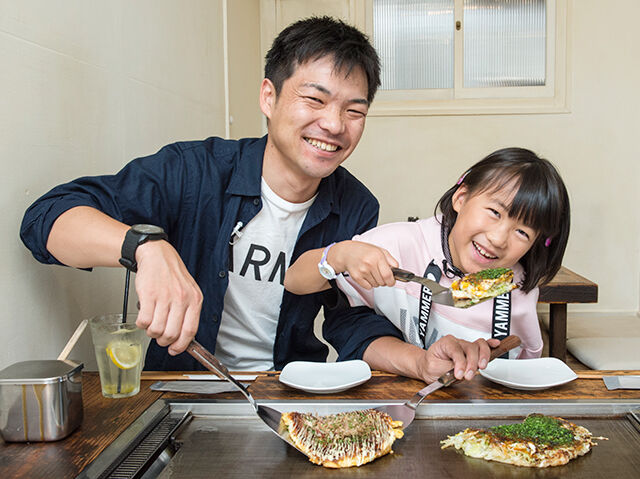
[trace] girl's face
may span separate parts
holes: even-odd
[[[504,188],[499,191],[487,190],[470,196],[466,187],[463,183],[452,197],[453,208],[457,213],[457,218],[449,237],[449,246],[454,265],[466,273],[474,273],[484,269],[503,267],[512,268],[531,247],[539,234],[536,230],[509,216],[507,212],[516,192],[516,188]]]

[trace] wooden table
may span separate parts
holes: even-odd
[[[540,288],[539,303],[549,303],[549,355],[566,361],[567,314],[567,303],[596,303],[598,298],[598,285],[563,266],[558,273],[550,283]]]
[[[74,478],[145,410],[159,398],[204,399],[242,399],[241,393],[226,393],[211,395],[201,395],[153,392],[148,388],[156,380],[142,380],[140,393],[132,398],[122,399],[107,399],[102,396],[97,373],[83,372],[83,385],[84,418],[80,428],[62,441],[43,443],[0,443],[0,477],[16,479],[63,478]],[[490,382],[478,375],[474,379],[434,392],[428,401],[468,400],[473,399],[505,399],[509,400],[530,399],[640,399],[640,390],[607,390],[601,378],[601,372],[591,371],[588,375],[596,379],[578,379],[565,385],[542,391],[522,391],[506,388]],[[321,399],[405,400],[424,386],[423,382],[376,371],[367,383],[339,394],[322,395]],[[297,400],[302,399],[318,399],[319,396],[292,389],[279,382],[276,374],[260,374],[249,388],[255,399]],[[178,378],[178,372],[173,375],[163,375],[167,379]],[[636,374],[640,371],[629,371]]]

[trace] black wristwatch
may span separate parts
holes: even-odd
[[[121,257],[119,261],[123,266],[133,272],[137,272],[137,262],[135,256],[136,251],[139,246],[149,241],[166,240],[169,238],[162,228],[154,225],[144,224],[137,224],[132,226],[127,232],[121,248]]]

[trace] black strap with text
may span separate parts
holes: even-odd
[[[491,337],[502,340],[510,334],[511,312],[511,291],[494,298],[493,306],[492,325],[491,332]],[[432,293],[430,289],[423,285],[421,289],[419,305],[418,329],[420,341],[423,345],[423,349],[427,347],[426,342],[428,326],[432,304]],[[501,358],[508,359],[509,355],[507,351]],[[424,275],[426,278],[429,268],[428,268]]]
[[[492,331],[492,338],[494,338],[502,340],[510,334],[511,310],[511,293],[510,291],[494,298],[493,308]],[[509,353],[507,352],[500,357],[508,360]]]

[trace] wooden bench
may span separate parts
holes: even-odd
[[[549,356],[555,357],[565,361],[566,357],[567,317],[567,303],[596,303],[598,298],[598,285],[563,266],[551,282],[540,288],[539,303],[549,303]]]

